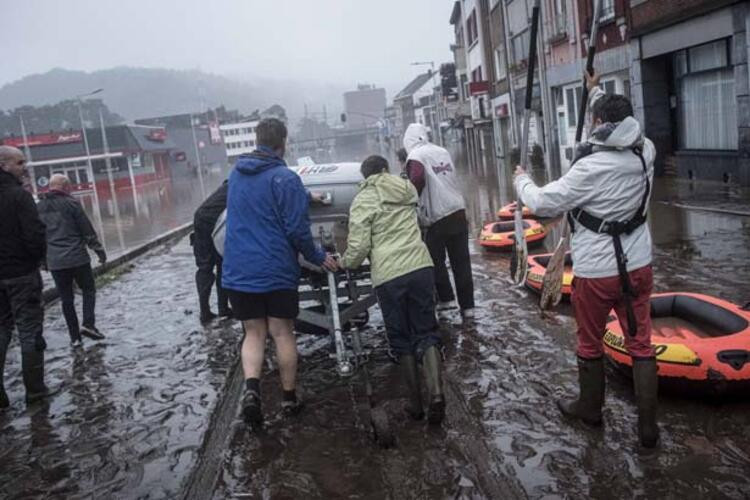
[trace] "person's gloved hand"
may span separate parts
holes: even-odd
[[[106,263],[107,259],[106,252],[103,250],[97,250],[95,252],[98,258],[100,264],[102,264]]]
[[[338,271],[338,263],[333,254],[327,253],[324,262],[322,263],[322,267],[329,271],[334,272]]]

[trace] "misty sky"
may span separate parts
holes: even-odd
[[[2,2],[3,28],[0,32],[0,51],[4,54],[0,76],[0,86],[29,74],[44,72],[55,67],[88,71],[122,65],[202,70],[232,76],[263,75],[274,78],[295,79],[311,78],[318,81],[346,83],[363,82],[401,86],[423,69],[409,66],[413,60],[447,62],[453,59],[448,48],[453,38],[449,18],[453,1],[446,0],[24,0]]]

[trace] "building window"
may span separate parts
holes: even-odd
[[[466,22],[467,26],[466,28],[468,39],[469,48],[473,45],[478,38],[477,20],[476,11],[474,8],[468,17]]]
[[[567,0],[553,0],[554,15],[553,22],[553,36],[558,36],[566,34],[567,30]]]
[[[616,81],[614,80],[610,80],[602,82],[601,87],[607,95],[608,94],[615,94],[616,92]]]
[[[504,80],[507,76],[507,70],[505,56],[504,44],[495,50],[495,76],[497,81]]]
[[[731,64],[730,44],[727,39],[717,41],[680,51],[673,55],[673,65],[678,99],[677,116],[680,148],[698,150],[736,150],[738,146],[737,109],[735,93],[734,70]]]
[[[577,125],[578,113],[582,96],[582,86],[578,86],[565,89],[565,102],[567,114],[567,126],[574,129]]]
[[[482,68],[483,67],[479,66],[478,67],[471,71],[472,78],[471,82],[479,82],[483,81],[483,75]]]
[[[530,14],[526,0],[511,0],[507,5],[507,9],[509,32],[511,39],[511,54],[513,62],[517,64],[527,59],[530,41],[529,18]]]
[[[614,19],[615,15],[615,9],[614,0],[601,0],[601,9],[599,17],[600,22],[609,20]]]

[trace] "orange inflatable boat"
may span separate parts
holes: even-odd
[[[651,299],[652,341],[656,351],[660,389],[693,397],[738,396],[750,397],[750,312],[726,301],[706,295],[685,293],[654,294]],[[608,322],[604,338],[605,352],[608,359],[627,374],[631,373],[632,360],[625,350],[623,334],[618,319]]]
[[[553,254],[549,253],[547,254],[532,255],[528,257],[528,271],[525,283],[528,288],[537,292],[541,292],[542,286],[548,263]],[[562,295],[569,298],[572,290],[573,273],[572,268],[572,258],[570,252],[565,253],[565,270],[563,276]]]
[[[500,208],[497,212],[497,217],[501,220],[511,220],[514,218],[515,210],[513,207],[513,202]],[[524,219],[531,218],[535,218],[535,216],[527,206],[524,206],[522,210],[522,216]]]
[[[487,249],[509,250],[513,247],[514,241],[514,221],[500,221],[490,223],[485,225],[482,230],[479,237],[479,244]],[[532,244],[536,242],[541,242],[545,237],[547,233],[546,228],[536,220],[524,219],[523,222],[527,244]]]

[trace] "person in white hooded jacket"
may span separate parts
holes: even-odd
[[[601,425],[605,383],[602,340],[609,312],[614,309],[625,333],[625,344],[633,360],[633,375],[639,419],[639,438],[644,447],[654,447],[659,438],[656,420],[657,388],[657,367],[651,340],[650,297],[653,286],[651,236],[646,219],[656,153],[653,143],[644,137],[640,124],[633,116],[632,105],[625,96],[606,94],[598,86],[599,76],[586,74],[589,89],[592,129],[589,139],[579,149],[576,160],[564,177],[538,188],[521,166],[517,167],[514,185],[521,199],[536,214],[543,217],[555,217],[567,212],[573,231],[571,246],[574,275],[572,301],[577,322],[579,385],[581,394],[576,398],[556,402],[563,414],[593,425]]]
[[[419,215],[420,225],[426,229],[425,240],[434,264],[435,282],[439,301],[438,312],[441,316],[451,309],[455,308],[454,302],[456,294],[462,315],[466,321],[474,318],[474,291],[468,242],[469,238],[464,199],[460,189],[455,167],[449,152],[445,149],[430,142],[426,128],[417,122],[408,126],[403,139],[403,145],[408,155],[406,161],[406,174],[416,188],[419,195]],[[448,274],[446,263],[446,252],[450,262],[456,286],[455,296]]]

